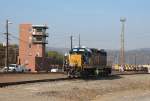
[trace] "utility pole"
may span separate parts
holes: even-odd
[[[123,68],[124,68],[125,62],[125,58],[124,45],[124,36],[125,24],[126,18],[120,18],[120,22],[122,23],[121,36],[121,43],[120,56],[120,63]]]
[[[71,51],[72,49],[72,43],[73,45],[72,40],[73,36],[71,34],[70,38],[71,42]]]
[[[7,71],[8,73],[9,68],[8,63],[9,65],[8,61],[9,63],[8,58],[8,33],[9,35],[8,30],[8,23],[9,23],[7,19],[6,21],[6,61]]]
[[[79,36],[79,49],[81,47],[80,40],[80,33]]]
[[[11,24],[8,20],[7,18],[6,23],[6,34],[5,32],[6,36],[6,61],[7,73],[9,69],[9,62],[8,49],[8,45],[9,41],[8,43],[9,37],[8,39],[9,34],[8,29],[8,24]]]
[[[137,63],[136,64],[137,58],[136,60],[137,57],[135,52],[135,67]]]

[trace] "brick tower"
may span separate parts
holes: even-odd
[[[19,29],[20,29],[20,40],[19,40],[19,57],[18,57],[18,62],[20,65],[23,65],[26,66],[27,68],[30,68],[32,72],[36,72],[38,70],[43,68],[45,68],[39,65],[39,63],[41,64],[45,64],[43,62],[44,59],[45,59],[45,46],[46,46],[46,44],[48,44],[48,41],[46,40],[46,37],[48,37],[48,33],[46,33],[46,29],[48,29],[48,27],[46,25],[32,25],[32,24],[21,24]],[[38,58],[38,61],[37,61],[37,58]],[[39,62],[39,63],[36,63]]]

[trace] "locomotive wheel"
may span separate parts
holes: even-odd
[[[68,71],[67,74],[68,78],[72,78],[70,71]]]
[[[89,77],[87,76],[89,76],[87,71],[85,70],[84,69],[81,73],[81,77],[85,79]]]

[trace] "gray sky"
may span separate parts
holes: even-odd
[[[18,37],[19,29],[19,24],[24,23],[43,24],[47,24],[49,27],[48,33],[50,34],[48,39],[49,43],[47,46],[52,47],[70,47],[70,35],[73,35],[73,41],[74,45],[78,45],[78,36],[80,33],[81,39],[81,44],[88,47],[91,47],[107,49],[120,49],[120,36],[121,28],[120,17],[124,16],[127,20],[125,24],[125,47],[127,50],[141,48],[150,48],[150,19],[149,21],[150,15],[150,0],[0,0],[0,32],[2,37],[0,37],[0,42],[5,42],[5,36],[1,34],[5,32],[5,22],[7,18],[14,24],[9,25],[9,32],[14,36]],[[18,40],[10,36],[10,43],[18,43]]]

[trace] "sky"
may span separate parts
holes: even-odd
[[[19,37],[19,24],[25,23],[38,24],[47,24],[49,27],[48,31],[49,35],[48,40],[49,44],[46,46],[50,47],[54,47],[69,48],[70,46],[70,36],[73,35],[73,45],[78,45],[78,37],[80,33],[81,45],[86,46],[92,48],[109,49],[113,49],[117,50],[120,49],[120,40],[121,26],[120,17],[124,17],[127,19],[125,23],[125,50],[129,50],[141,48],[150,48],[150,12],[150,0],[0,0],[0,43],[5,42],[5,37],[3,33],[6,33],[5,24],[7,18],[12,23],[9,27],[9,31],[10,35],[9,40],[10,43],[18,43],[18,39],[13,37]]]

